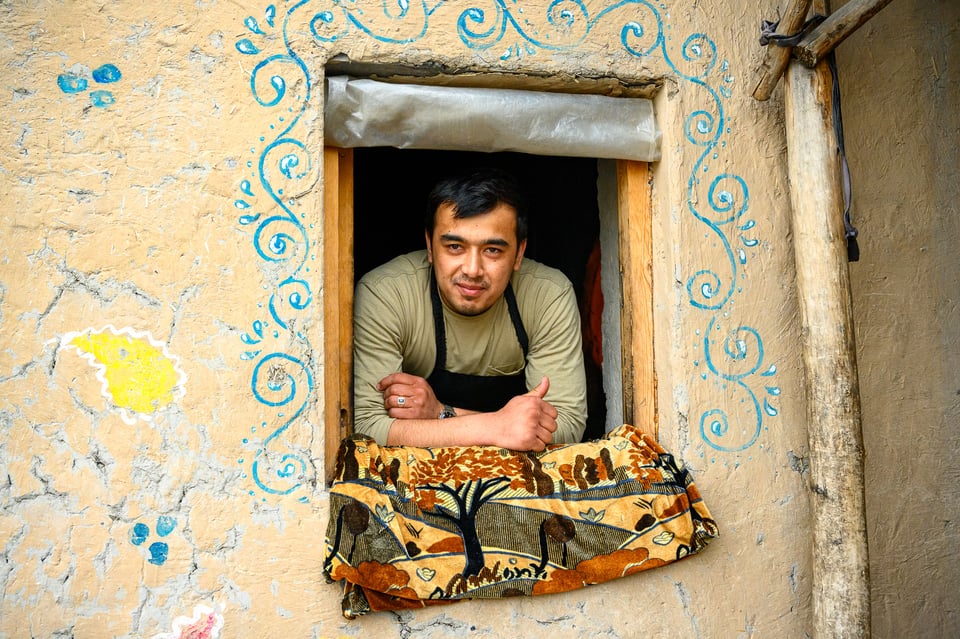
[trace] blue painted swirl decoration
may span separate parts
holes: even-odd
[[[736,299],[742,294],[746,266],[760,244],[755,220],[748,218],[749,190],[746,181],[734,172],[716,169],[731,164],[724,157],[728,130],[726,106],[734,79],[727,62],[719,59],[715,43],[706,33],[675,34],[667,5],[640,0],[620,0],[601,7],[578,0],[557,0],[530,10],[521,1],[489,0],[461,3],[400,0],[303,0],[286,4],[281,22],[276,3],[267,6],[261,19],[250,15],[244,21],[247,33],[234,44],[238,53],[256,60],[250,76],[250,92],[258,104],[275,116],[270,133],[250,148],[249,176],[240,183],[236,205],[239,225],[253,227],[253,251],[273,281],[263,317],[258,317],[242,340],[250,347],[241,358],[254,362],[251,385],[254,397],[266,407],[278,406],[259,389],[265,366],[283,364],[283,416],[255,450],[250,471],[258,490],[275,496],[298,493],[313,470],[301,453],[285,445],[285,436],[306,421],[305,411],[316,390],[306,361],[266,347],[267,337],[293,334],[304,352],[313,352],[306,337],[297,331],[297,319],[311,308],[313,297],[307,275],[312,259],[310,230],[296,211],[296,196],[312,187],[305,182],[321,149],[307,147],[303,115],[313,89],[312,74],[292,46],[288,32],[307,33],[323,48],[348,36],[403,46],[424,39],[432,22],[455,25],[457,39],[465,49],[493,56],[507,67],[542,52],[589,50],[590,36],[599,23],[619,25],[619,45],[634,58],[660,57],[673,76],[703,97],[703,105],[686,115],[682,139],[697,151],[686,185],[686,210],[704,230],[702,249],[691,254],[714,256],[712,263],[691,267],[685,281],[687,302],[704,316],[692,344],[700,380],[720,388],[725,408],[702,409],[700,420],[701,441],[721,453],[739,453],[757,444],[767,418],[776,416],[780,388],[771,382],[777,367],[764,364],[765,347],[758,329],[741,325],[728,326]]]
[[[238,459],[255,485],[250,496],[295,496],[306,502],[305,488],[316,476],[307,446],[296,442],[309,441],[306,410],[315,399],[316,388],[309,356],[313,349],[306,335],[300,329],[314,299],[308,276],[313,259],[310,227],[298,211],[297,195],[310,190],[313,161],[311,151],[298,135],[303,113],[311,96],[312,84],[307,67],[291,49],[285,31],[280,52],[267,52],[264,48],[277,42],[278,15],[276,5],[268,5],[261,20],[249,15],[243,22],[250,35],[236,41],[237,52],[257,59],[250,73],[250,89],[254,100],[271,114],[270,135],[259,137],[258,143],[251,146],[246,166],[249,175],[242,180],[234,203],[238,225],[251,229],[252,247],[265,281],[266,302],[259,304],[260,314],[240,338],[246,347],[240,359],[252,362],[250,391],[260,405],[273,414],[250,428],[251,436],[243,439],[243,449],[251,454]]]

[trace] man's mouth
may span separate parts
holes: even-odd
[[[460,281],[454,283],[454,284],[463,296],[468,298],[480,296],[486,289],[486,286],[481,283],[475,283]]]

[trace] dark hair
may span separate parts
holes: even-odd
[[[516,212],[516,232],[518,244],[526,239],[528,228],[526,202],[518,183],[512,176],[498,169],[481,169],[455,177],[444,179],[435,185],[428,197],[425,219],[425,228],[431,237],[433,234],[436,212],[441,205],[448,203],[452,205],[454,218],[459,219],[472,217],[489,212],[500,204],[510,205]]]

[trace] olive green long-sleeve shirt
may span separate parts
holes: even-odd
[[[424,250],[398,257],[364,275],[356,289],[354,315],[354,430],[372,437],[384,446],[393,420],[387,413],[377,383],[390,373],[403,372],[427,378],[433,370],[436,356],[435,332],[429,286],[432,267]],[[528,390],[538,385],[544,374],[551,380],[546,400],[559,411],[554,443],[572,443],[580,441],[587,421],[586,390],[582,351],[579,313],[573,287],[561,272],[526,258],[511,279],[529,345],[525,375]],[[443,311],[447,341],[447,368],[453,372],[476,375],[504,375],[516,373],[524,367],[524,356],[510,319],[504,298],[478,316],[463,316],[445,307]]]

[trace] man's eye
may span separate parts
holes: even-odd
[[[451,243],[446,245],[447,250],[453,251],[457,251],[461,249],[461,245],[456,243]]]
[[[503,251],[502,249],[495,247],[489,247],[485,250],[488,254],[496,256],[501,254]]]

